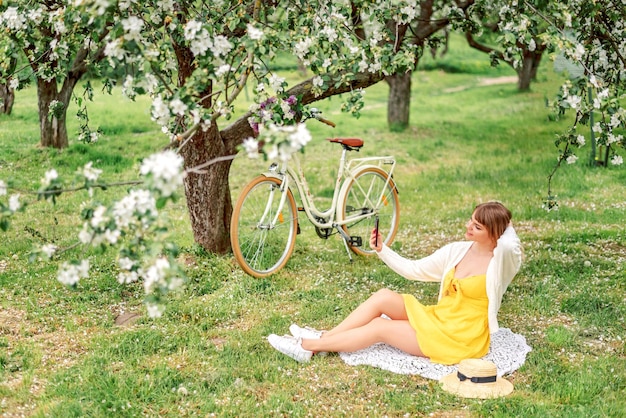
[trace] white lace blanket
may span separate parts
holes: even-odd
[[[347,353],[339,353],[340,357],[346,364],[354,366],[359,365],[369,365],[400,374],[416,374],[423,377],[437,380],[457,370],[457,365],[448,366],[432,362],[428,359],[411,355],[386,344],[380,343],[359,351]],[[483,359],[491,361],[496,364],[499,376],[512,373],[524,364],[527,355],[532,349],[526,343],[526,339],[521,335],[513,333],[510,329],[500,328],[497,332],[491,335],[490,351]]]

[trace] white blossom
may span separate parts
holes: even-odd
[[[49,186],[53,180],[57,179],[58,178],[58,174],[56,170],[55,169],[51,169],[46,172],[44,177],[41,181],[42,185],[44,188]]]
[[[57,249],[57,246],[53,244],[44,244],[41,248],[41,252],[42,252],[48,257],[46,258],[50,258],[53,256]]]
[[[572,95],[567,97],[566,101],[571,108],[574,109],[578,109],[582,100],[580,96],[574,95]]]
[[[102,170],[98,169],[92,167],[92,161],[90,161],[83,167],[82,174],[88,181],[96,182],[102,172]]]
[[[585,47],[581,44],[577,44],[575,49],[572,53],[572,58],[576,61],[581,61],[583,56],[585,53]]]
[[[593,107],[596,109],[600,109],[602,106],[602,100],[600,98],[596,97],[593,100]]]
[[[108,223],[109,219],[106,215],[107,209],[104,205],[99,205],[93,212],[92,219],[91,217],[90,223],[91,227],[96,228],[103,227]]]
[[[181,100],[177,98],[177,99],[172,100],[170,103],[170,107],[173,113],[180,116],[184,115],[188,108],[188,106]]]
[[[601,124],[598,122],[597,122],[593,125],[592,130],[593,132],[597,134],[599,134],[603,132],[603,130]]]
[[[576,137],[576,141],[579,147],[581,147],[585,145],[586,141],[584,136],[583,135],[579,135]]]
[[[217,35],[213,40],[213,46],[210,48],[214,56],[219,57],[228,53],[232,49],[232,45],[225,36],[221,35]]]
[[[10,196],[9,201],[9,209],[11,212],[15,212],[19,210],[21,207],[21,205],[19,201],[20,194],[14,194]]]
[[[17,7],[8,7],[0,16],[0,23],[4,23],[7,27],[9,29],[13,31],[19,31],[27,29],[26,18],[22,15],[18,11]]]
[[[319,76],[317,76],[312,79],[313,86],[318,87],[322,87],[324,83],[323,79]]]
[[[135,224],[136,215],[140,217],[149,216],[157,216],[156,201],[150,192],[146,190],[132,190],[129,194],[119,201],[114,204],[112,212],[116,225],[120,228],[128,228],[131,224]]]
[[[247,137],[243,142],[242,145],[246,153],[249,158],[258,158],[259,155],[258,150],[259,152],[258,145],[258,141],[251,137]]]
[[[218,78],[228,73],[232,70],[232,67],[231,66],[227,64],[223,64],[216,69],[215,74]]]
[[[106,229],[103,235],[103,237],[108,243],[113,245],[117,243],[118,240],[121,235],[121,231],[117,230]]]
[[[623,136],[621,135],[616,135],[612,132],[610,132],[607,136],[607,144],[610,145],[617,143],[618,144],[622,142]]]
[[[44,14],[43,10],[40,6],[39,8],[28,11],[28,18],[31,22],[31,24],[38,25],[39,25],[43,22]]]
[[[310,38],[305,38],[307,39],[297,42],[294,48],[294,55],[295,55],[301,60],[303,60],[308,53],[311,46],[313,44],[313,40]]]
[[[125,32],[125,39],[140,42],[142,38],[141,33],[142,28],[143,30],[144,23],[141,19],[135,16],[130,16],[130,17],[121,21],[123,27]]]
[[[201,34],[191,42],[190,47],[192,53],[196,56],[204,56],[208,50],[213,48],[213,43],[210,38],[208,32],[204,29],[202,29]]]
[[[85,222],[82,229],[79,233],[78,237],[81,243],[86,244],[90,243],[92,241],[93,237],[93,233],[89,227],[88,223],[86,222]]]
[[[335,29],[329,26],[327,26],[320,32],[323,34],[327,37],[328,41],[332,43],[336,41],[338,37]]]
[[[187,22],[184,29],[184,37],[187,41],[196,39],[196,34],[202,30],[202,23],[198,21],[194,20],[190,20],[192,21]]]
[[[159,318],[161,317],[164,311],[164,307],[160,305],[150,303],[146,304],[149,317],[154,319]]]
[[[297,124],[294,132],[289,136],[290,143],[295,150],[299,150],[305,146],[312,138],[310,133],[305,124]]]
[[[136,93],[133,87],[134,83],[134,78],[131,74],[127,75],[122,85],[122,94],[127,97],[131,99],[132,99],[136,97]]]
[[[578,157],[577,156],[572,154],[573,155],[568,156],[566,159],[567,164],[575,164],[578,159]]]
[[[249,23],[247,27],[248,36],[253,40],[258,40],[262,39],[263,35],[264,34],[262,30],[258,29],[251,24]]]
[[[127,284],[132,283],[138,281],[139,277],[139,276],[138,272],[134,271],[123,271],[125,272],[120,272],[117,277],[118,282],[121,284]]]
[[[616,165],[622,165],[623,163],[623,157],[619,155],[614,155],[611,160],[611,164]]]
[[[602,100],[605,100],[609,97],[610,93],[609,89],[605,89],[607,88],[600,90],[597,94],[598,98]]]
[[[147,294],[151,293],[155,286],[163,283],[170,268],[170,264],[168,260],[164,258],[158,258],[146,271],[144,275],[144,289]]]
[[[171,196],[183,183],[183,173],[181,172],[183,163],[183,158],[172,150],[168,150],[163,152],[154,154],[143,160],[140,169],[140,173],[145,176],[150,176],[152,179],[152,185],[165,197]]]
[[[110,59],[124,60],[125,52],[121,45],[121,39],[116,39],[106,44],[104,52],[104,55]],[[113,62],[110,63],[113,65]]]
[[[57,278],[60,282],[66,285],[71,286],[77,284],[80,278],[88,278],[89,260],[82,260],[79,265],[72,264],[65,262],[60,267]]]
[[[620,115],[618,113],[614,113],[611,117],[609,124],[611,127],[612,128],[617,128],[621,123]]]
[[[282,92],[283,88],[283,83],[285,82],[285,78],[279,76],[275,74],[272,74],[269,78],[269,82],[272,89],[277,92]]]
[[[159,95],[152,101],[152,109],[151,113],[152,115],[152,119],[158,123],[163,126],[167,124],[171,115],[170,110],[167,104],[163,100]]]
[[[54,29],[54,33],[58,35],[62,35],[66,33],[67,29],[63,20],[65,11],[64,7],[57,10],[49,14],[49,20],[52,25]]]
[[[130,271],[135,265],[135,261],[127,257],[123,257],[118,260],[118,265],[121,269]]]

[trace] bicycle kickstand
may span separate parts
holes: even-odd
[[[352,253],[349,247],[348,242],[351,241],[351,237],[340,227],[339,226],[335,226],[335,227],[341,236],[342,238],[343,243],[350,261],[351,264],[353,261]]]

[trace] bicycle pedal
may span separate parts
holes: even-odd
[[[364,244],[362,242],[362,237],[358,236],[351,236],[349,239],[349,245],[355,247],[360,247]]]

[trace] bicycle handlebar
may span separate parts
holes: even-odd
[[[335,123],[329,120],[319,117],[316,118],[316,119],[321,122],[326,124],[334,128],[336,125]]]
[[[322,113],[319,109],[315,108],[311,108],[311,109],[310,113],[312,118],[314,118],[319,121],[332,127],[336,127],[335,123],[331,121],[321,117],[321,113]]]

